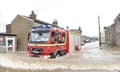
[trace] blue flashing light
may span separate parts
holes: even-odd
[[[32,29],[43,28],[51,28],[53,26],[49,24],[45,24],[45,25],[33,26]]]

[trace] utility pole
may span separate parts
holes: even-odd
[[[99,32],[99,46],[101,50],[101,37],[100,26],[100,16],[98,16],[98,20]]]

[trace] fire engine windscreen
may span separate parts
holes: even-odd
[[[43,42],[48,41],[50,36],[50,32],[48,31],[34,31],[30,34],[29,41],[32,42]]]

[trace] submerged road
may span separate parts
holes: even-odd
[[[93,43],[89,43],[83,46],[82,45],[81,51],[72,53],[55,59],[44,59],[36,57],[29,57],[26,52],[22,53],[14,53],[0,54],[0,63],[1,67],[0,68],[0,72],[5,72],[3,71],[12,72],[43,72],[74,72],[97,72],[119,72],[120,68],[120,48],[116,48],[102,47],[102,49],[99,48],[98,43],[99,42],[91,42]]]

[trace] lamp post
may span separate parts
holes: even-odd
[[[99,32],[99,46],[101,50],[101,37],[100,26],[100,16],[98,16],[98,20]]]

